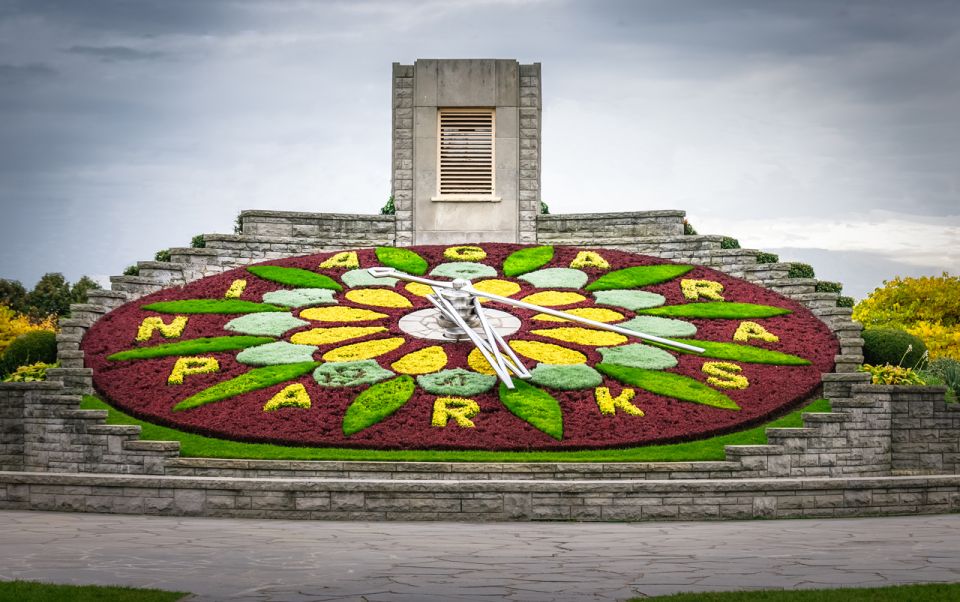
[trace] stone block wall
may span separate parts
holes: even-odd
[[[535,63],[528,65],[520,65],[519,148],[519,221],[518,242],[526,244],[536,244],[538,235],[538,223],[537,218],[540,213],[541,191],[541,134],[542,124],[541,63]]]
[[[960,474],[960,404],[945,404],[943,400],[943,389],[936,387],[887,387],[862,387],[857,391],[862,395],[870,395],[889,402],[892,408],[891,423],[891,469],[894,474]]]
[[[413,214],[413,106],[414,66],[393,63],[392,108],[392,185],[391,194],[394,200],[396,222],[395,241],[397,246],[405,246],[413,244],[414,237]]]

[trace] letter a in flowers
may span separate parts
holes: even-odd
[[[606,416],[615,416],[618,408],[629,415],[641,417],[644,416],[644,412],[630,402],[635,396],[635,390],[631,388],[624,388],[618,396],[613,397],[608,387],[597,387],[595,390],[595,398],[601,413]]]
[[[715,301],[724,301],[722,294],[724,288],[723,284],[714,281],[706,280],[701,280],[685,279],[681,281],[681,289],[685,298],[689,300],[698,300],[701,298],[709,299]]]
[[[757,323],[749,321],[742,321],[733,335],[733,341],[745,342],[751,339],[758,339],[767,342],[779,342],[779,337],[771,333],[761,325]]]
[[[435,400],[431,424],[432,426],[441,428],[446,427],[450,418],[454,420],[459,427],[466,428],[474,428],[475,424],[471,419],[479,413],[480,409],[476,401],[469,399],[450,397],[439,397]]]

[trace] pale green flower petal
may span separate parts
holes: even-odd
[[[293,364],[313,361],[313,353],[319,349],[315,346],[291,344],[285,341],[281,341],[248,348],[240,352],[236,358],[238,362],[249,365],[260,366],[288,364]]]
[[[299,307],[328,304],[336,304],[337,302],[334,298],[335,291],[329,289],[309,288],[307,289],[279,290],[270,292],[263,295],[264,302],[287,307]]]
[[[519,276],[519,279],[524,280],[536,287],[541,288],[567,288],[578,289],[583,287],[588,282],[588,275],[584,272],[580,270],[568,268],[548,268],[532,272]]]
[[[310,323],[300,319],[287,312],[261,312],[244,315],[234,319],[227,323],[224,328],[231,331],[249,335],[274,336],[278,337],[290,330],[308,325]]]

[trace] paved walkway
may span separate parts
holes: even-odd
[[[117,584],[191,591],[197,600],[355,600],[359,601],[548,600],[613,600],[686,591],[846,586],[874,586],[919,582],[960,582],[960,515],[830,520],[618,524],[536,523],[459,524],[455,523],[365,523],[247,520],[0,511],[0,580],[17,578],[67,583]]]

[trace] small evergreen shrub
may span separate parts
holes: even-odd
[[[759,252],[756,256],[756,261],[758,264],[771,263],[779,263],[779,257],[777,254],[764,252]]]
[[[815,286],[815,292],[837,293],[841,293],[843,288],[842,284],[838,282],[826,281],[818,281]]]
[[[243,234],[243,227],[242,214],[237,214],[234,221],[233,232],[238,235]]]
[[[15,339],[5,351],[0,362],[0,372],[8,374],[14,371],[19,367],[40,362],[53,364],[57,358],[57,350],[56,333],[49,331],[33,331],[21,335]]]
[[[396,212],[394,196],[391,195],[385,205],[379,210],[382,215],[395,215]]]
[[[864,363],[874,366],[888,364],[895,366],[915,367],[919,365],[927,353],[927,348],[921,339],[902,330],[892,329],[868,329],[863,331],[862,336],[864,343],[863,351],[864,357]]]
[[[693,226],[685,219],[683,221],[683,231],[684,235],[697,235],[697,232]]]
[[[838,307],[844,307],[853,308],[855,304],[855,300],[853,297],[840,295],[837,299],[836,303]]]
[[[140,270],[139,265],[133,264],[124,269],[123,275],[128,276],[139,276]]]
[[[814,268],[810,265],[805,263],[796,263],[790,263],[788,278],[814,278],[815,276]]]
[[[192,237],[191,242],[191,248],[205,248],[206,244],[205,239],[203,234],[199,234]]]
[[[540,214],[544,215],[548,215],[550,214],[548,205],[544,202],[540,200]]]
[[[155,261],[160,262],[171,262],[171,252],[167,249],[166,249],[155,252]]]
[[[721,244],[721,249],[737,249],[741,248],[739,241],[737,239],[730,237],[723,237]]]

